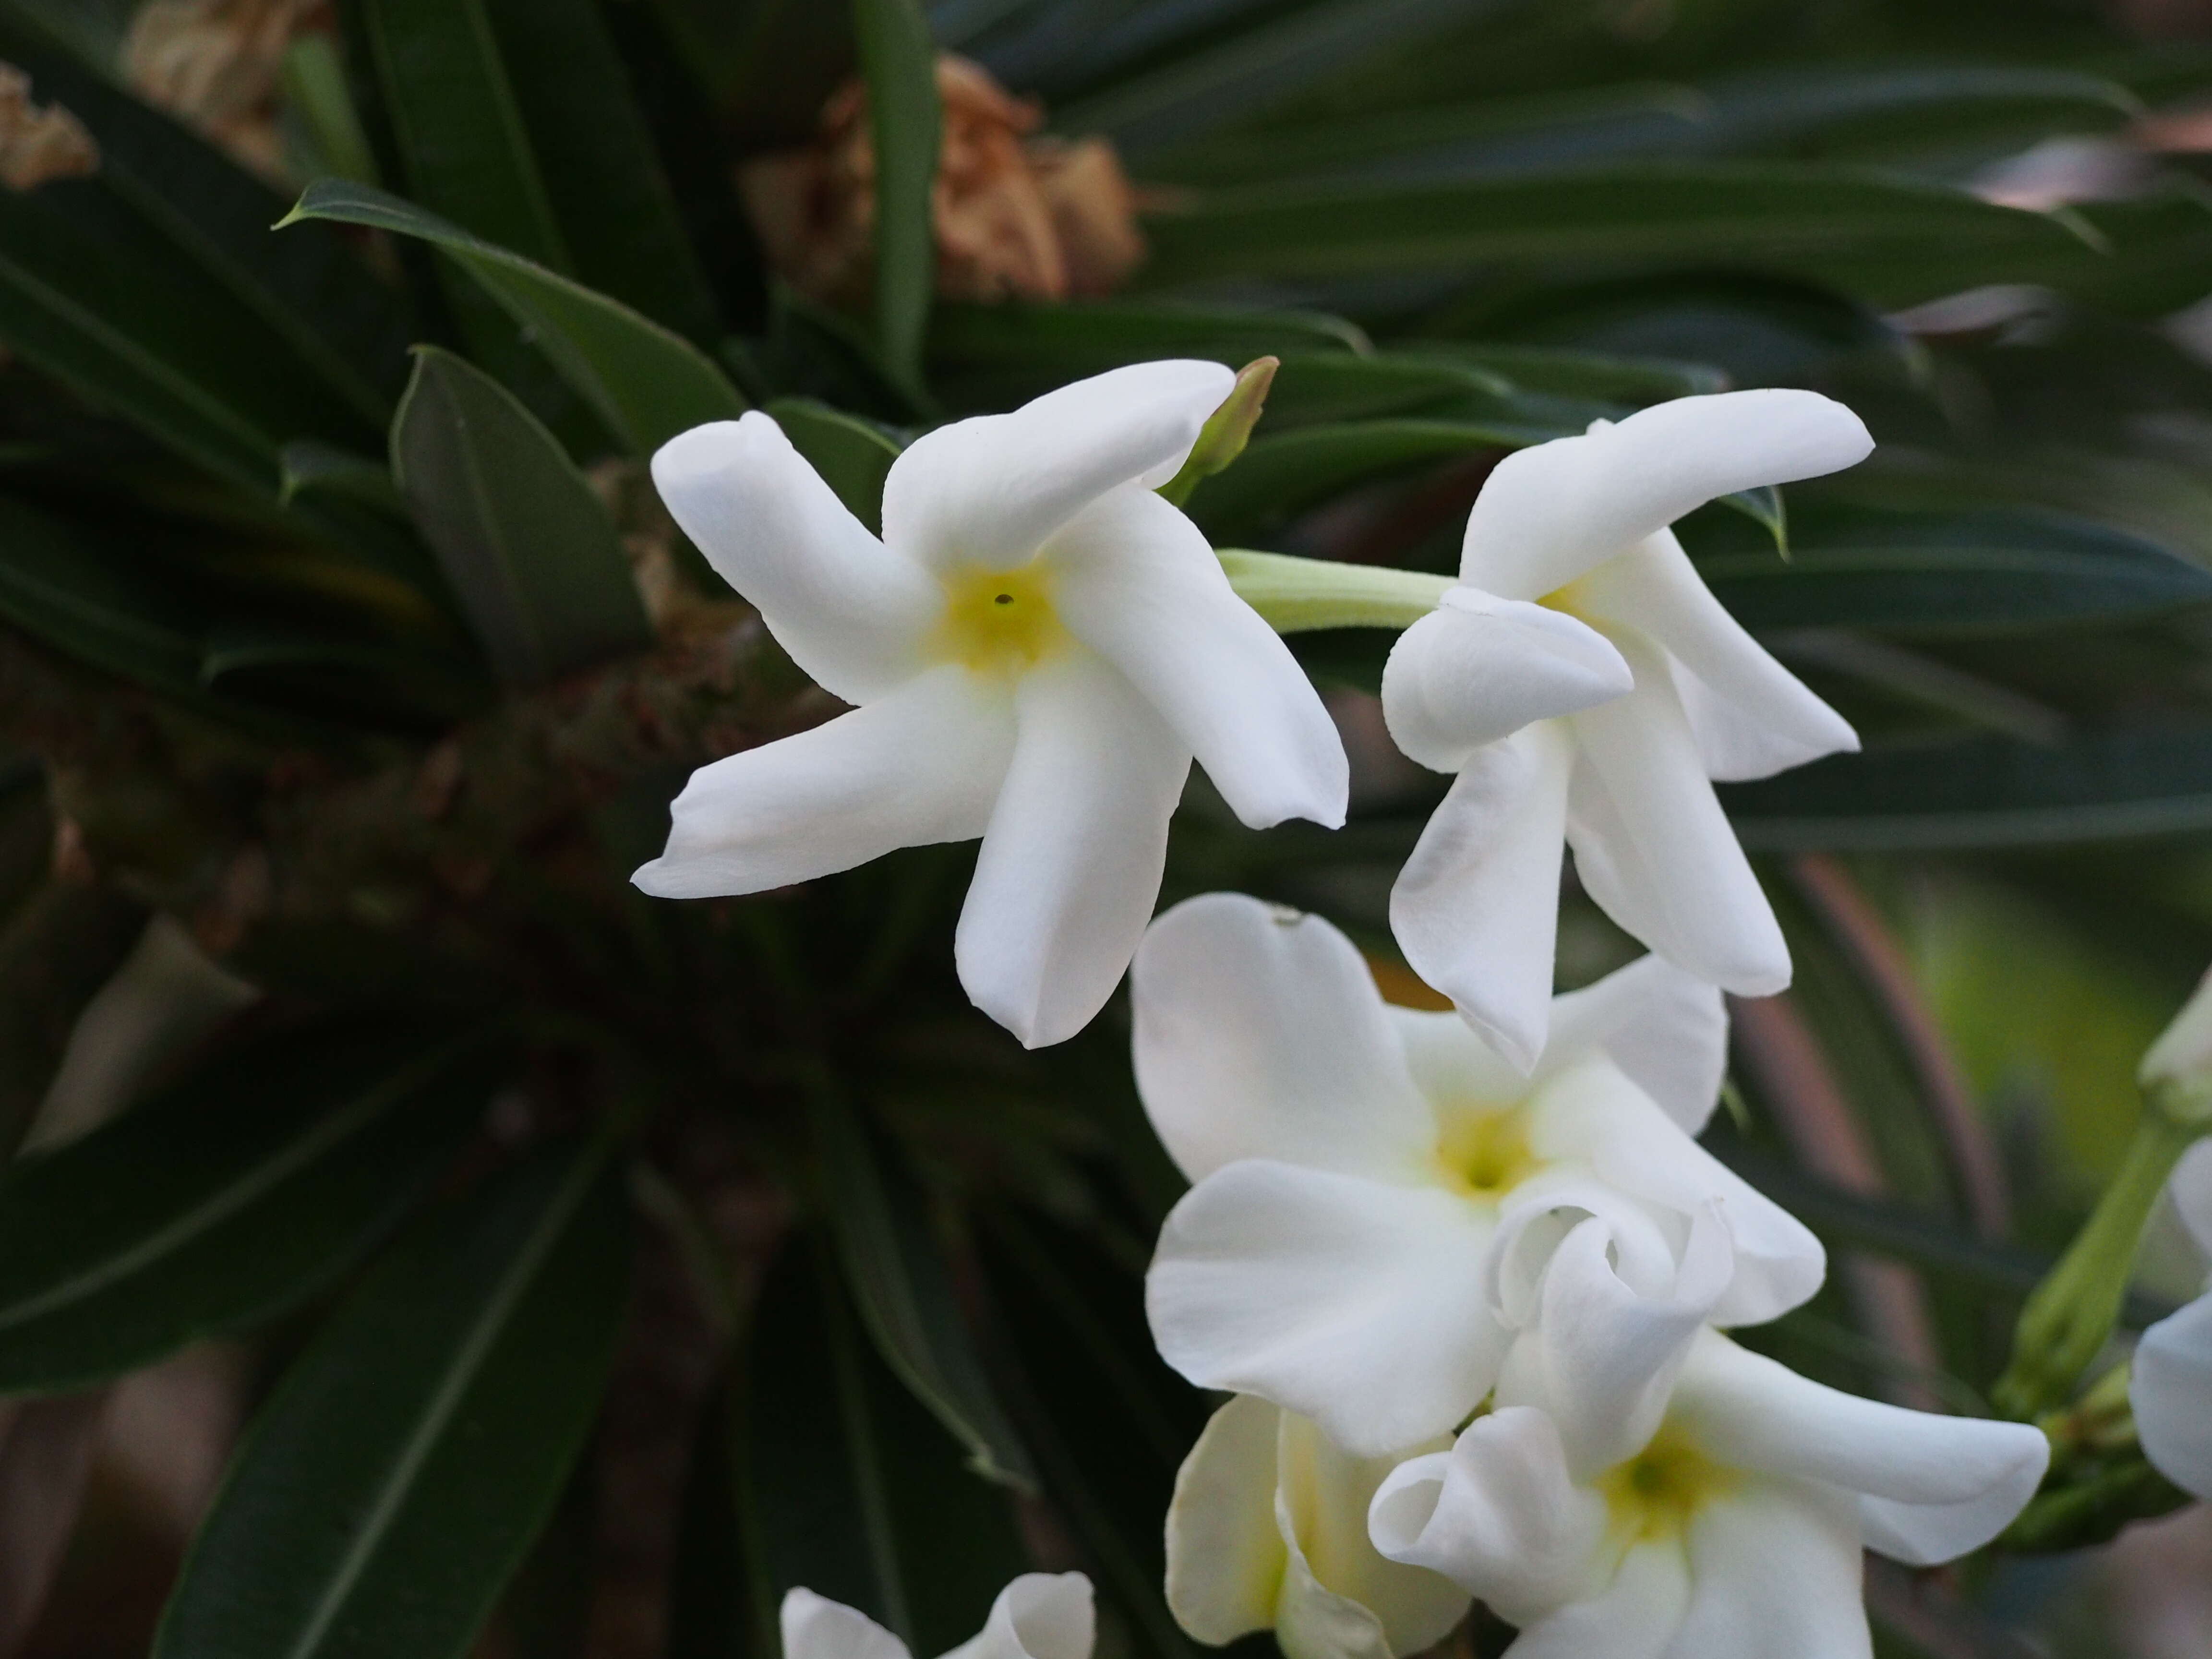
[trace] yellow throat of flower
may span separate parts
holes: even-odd
[[[1039,562],[1001,571],[970,566],[945,578],[946,605],[938,625],[934,654],[945,660],[957,661],[979,673],[1011,674],[1024,671],[1058,647],[1066,639],[1052,600],[1049,572]]]
[[[1611,1532],[1626,1546],[1680,1537],[1702,1506],[1727,1492],[1736,1482],[1735,1472],[1710,1458],[1687,1434],[1672,1425],[1664,1425],[1640,1453],[1604,1474],[1596,1487],[1607,1503]]]
[[[1486,1201],[1499,1200],[1538,1170],[1541,1163],[1530,1147],[1526,1109],[1512,1108],[1500,1110],[1470,1106],[1454,1109],[1441,1115],[1437,1153],[1448,1187],[1463,1196]]]

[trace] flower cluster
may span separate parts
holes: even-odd
[[[1850,728],[1738,628],[1707,591],[1668,526],[1712,498],[1848,467],[1872,447],[1851,412],[1812,392],[1768,390],[1681,399],[1508,458],[1474,503],[1457,580],[1397,641],[1382,687],[1388,730],[1411,759],[1455,778],[1392,893],[1397,945],[1455,1012],[1389,1006],[1359,951],[1330,924],[1231,893],[1196,897],[1153,920],[1168,824],[1194,757],[1245,823],[1344,820],[1347,766],[1333,725],[1291,656],[1233,588],[1204,536],[1160,495],[1232,383],[1218,365],[1164,362],[1123,369],[921,437],[890,470],[879,541],[847,512],[763,415],[684,434],[654,460],[671,512],[805,670],[854,708],[818,729],[706,767],[677,799],[667,852],[637,874],[647,891],[680,896],[755,891],[844,868],[903,844],[983,838],[954,948],[970,997],[1030,1045],[1061,1041],[1087,1024],[1130,969],[1137,1083],[1155,1129],[1192,1186],[1164,1224],[1147,1289],[1160,1353],[1193,1382],[1232,1394],[1188,1456],[1168,1520],[1170,1606],[1193,1637],[1214,1644],[1271,1627],[1291,1659],[1390,1659],[1435,1642],[1479,1599],[1522,1630],[1516,1659],[1728,1659],[1868,1653],[1858,1586],[1863,1547],[1917,1565],[1948,1559],[1994,1537],[2035,1492],[2049,1452],[2034,1427],[1927,1415],[1835,1393],[1737,1345],[1725,1332],[1773,1320],[1814,1294],[1826,1266],[1813,1235],[1698,1146],[1723,1080],[1728,993],[1772,994],[1790,975],[1782,934],[1713,793],[1713,781],[1760,776],[1855,744]],[[1566,848],[1584,887],[1651,954],[1584,990],[1553,995],[1558,886]]]

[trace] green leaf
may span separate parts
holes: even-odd
[[[700,344],[710,344],[720,331],[715,305],[678,213],[672,192],[630,91],[611,34],[595,0],[486,0],[488,13],[547,196],[578,278]]]
[[[880,1354],[915,1396],[967,1449],[971,1467],[986,1478],[1024,1491],[1035,1490],[1035,1476],[1026,1452],[993,1394],[961,1316],[951,1279],[920,1188],[827,1083],[810,1093],[810,1121],[825,1196],[827,1221],[855,1303]]]
[[[418,348],[416,372],[392,429],[392,470],[404,498],[502,678],[516,685],[538,683],[600,659],[649,646],[653,636],[618,538],[605,508],[551,434],[505,389],[459,357],[433,347]]]
[[[353,1020],[289,1031],[218,1056],[138,1109],[54,1152],[19,1161],[0,1176],[0,1391],[61,1391],[119,1376],[196,1340],[253,1325],[327,1285],[424,1192],[476,1124],[493,1080],[482,1047],[392,1023]]]
[[[748,404],[718,368],[687,341],[619,303],[501,246],[487,242],[408,203],[361,185],[325,179],[309,186],[284,223],[320,219],[372,226],[429,241],[454,258],[500,303],[633,453],[643,455],[691,427],[741,415]]]
[[[46,642],[94,666],[189,699],[198,692],[205,615],[172,578],[148,562],[123,538],[0,495],[0,617]]]
[[[877,1359],[843,1296],[825,1248],[800,1234],[788,1242],[768,1272],[741,1347],[730,1438],[751,1604],[765,1627],[756,1638],[757,1652],[775,1652],[775,1610],[788,1589],[801,1586],[868,1613],[922,1655],[946,1650],[978,1632],[1000,1588],[1026,1566],[1014,1529],[1009,1494],[963,1470],[959,1447]]]
[[[257,1417],[193,1547],[155,1639],[156,1659],[316,1659],[391,1655],[447,1659],[464,1651],[555,1501],[592,1420],[611,1358],[627,1291],[628,1218],[605,1140],[547,1151],[427,1218],[392,1249],[324,1328]]]
[[[880,427],[811,398],[778,398],[765,406],[797,450],[821,475],[848,509],[872,532],[880,534],[883,484],[902,447]]]
[[[1265,426],[1271,434],[1293,426],[1351,422],[1427,411],[1441,404],[1473,401],[1495,404],[1502,412],[1511,407],[1516,389],[1509,378],[1480,366],[1387,353],[1363,356],[1343,353],[1298,353],[1283,357],[1267,402]]]
[[[1786,507],[1779,488],[1767,484],[1717,497],[1720,504],[1742,515],[1767,532],[1778,553],[1785,562],[1792,557]]]
[[[1705,364],[1641,356],[1632,358],[1588,350],[1529,345],[1506,345],[1449,341],[1413,340],[1392,342],[1394,354],[1442,358],[1498,373],[1523,392],[1638,407],[1680,396],[1711,393],[1729,389],[1728,376]]]
[[[854,0],[854,26],[868,100],[874,158],[875,315],[878,347],[892,378],[911,393],[921,390],[922,352],[935,283],[935,240],[932,205],[944,122],[935,81],[936,48],[917,0]]]

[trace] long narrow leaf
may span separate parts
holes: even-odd
[[[878,349],[894,379],[911,394],[921,387],[922,349],[936,280],[933,205],[943,122],[935,80],[935,48],[917,0],[853,0],[854,27],[868,98],[875,161],[876,317]]]

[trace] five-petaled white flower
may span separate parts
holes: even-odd
[[[1358,950],[1330,924],[1233,894],[1212,894],[1176,905],[1152,925],[1133,967],[1135,1075],[1156,1131],[1194,1186],[1168,1217],[1147,1281],[1148,1315],[1166,1361],[1199,1385],[1255,1395],[1309,1417],[1348,1451],[1376,1455],[1452,1429],[1488,1394],[1511,1343],[1493,1241],[1537,1267],[1558,1216],[1603,1215],[1617,1231],[1622,1270],[1645,1296],[1670,1293],[1709,1209],[1729,1220],[1714,1316],[1723,1324],[1766,1321],[1813,1295],[1826,1270],[1820,1243],[1800,1224],[1711,1158],[1691,1138],[1714,1107],[1724,1057],[1725,1019],[1718,993],[1651,957],[1555,1004],[1553,1040],[1531,1077],[1507,1066],[1459,1017],[1388,1006]]]
[[[2147,1458],[2161,1474],[2202,1500],[2212,1501],[2212,1290],[2145,1330],[2135,1353],[2130,1382],[2130,1397],[2141,1446]],[[2212,1144],[2200,1143],[2186,1153],[2171,1177],[2169,1188],[2177,1212],[2201,1249],[2212,1258]]]
[[[2048,1442],[2033,1425],[1936,1416],[1842,1395],[1745,1350],[1698,1322],[1695,1293],[1636,1317],[1608,1317],[1626,1298],[1593,1220],[1576,1230],[1583,1247],[1561,1246],[1538,1290],[1544,1365],[1501,1377],[1493,1409],[1473,1421],[1449,1451],[1412,1459],[1383,1480],[1370,1510],[1370,1539],[1385,1556],[1443,1572],[1522,1630],[1510,1659],[1866,1659],[1872,1649],[1860,1598],[1863,1547],[1912,1565],[1935,1565],[1978,1547],[1998,1534],[2033,1495],[2048,1462]]]
[[[690,430],[653,457],[653,479],[677,521],[809,675],[855,708],[823,726],[702,767],[675,801],[667,850],[634,878],[653,895],[692,897],[757,892],[848,868],[904,846],[983,837],[955,941],[960,977],[975,1003],[1032,1047],[1070,1037],[1102,1007],[1126,967],[1157,897],[1169,822],[1194,755],[1239,817],[1257,828],[1300,816],[1334,827],[1345,817],[1347,762],[1321,701],[1279,637],[1232,591],[1205,536],[1153,490],[1174,474],[1234,377],[1216,363],[1176,361],[1136,365],[1066,386],[1006,415],[964,419],[926,434],[893,463],[884,490],[882,540],[858,522],[763,413]]]
[[[1382,682],[1385,719],[1407,757],[1456,778],[1396,883],[1391,925],[1409,963],[1524,1068],[1542,1051],[1552,981],[1562,840],[1573,847],[1583,885],[1623,928],[1692,975],[1741,995],[1771,994],[1790,981],[1789,955],[1771,912],[1714,794],[1711,781],[1754,778],[1857,744],[1851,728],[1752,640],[1711,595],[1668,526],[1720,495],[1829,473],[1864,459],[1872,441],[1848,408],[1808,391],[1765,390],[1681,398],[1505,458],[1486,483],[1467,525],[1458,586],[1396,642]]]
[[[1467,1612],[1469,1597],[1448,1578],[1382,1558],[1367,1536],[1367,1511],[1381,1480],[1401,1461],[1449,1444],[1442,1436],[1382,1458],[1358,1458],[1336,1446],[1310,1420],[1251,1396],[1239,1395],[1216,1412],[1180,1469],[1166,1522],[1166,1600],[1182,1630],[1201,1643],[1216,1646],[1270,1628],[1286,1659],[1397,1659],[1441,1641]]]
[[[1012,1580],[995,1599],[983,1631],[945,1655],[942,1659],[1091,1659],[1095,1639],[1095,1613],[1091,1585],[1082,1573],[1024,1574]],[[787,1591],[779,1612],[783,1659],[913,1659],[908,1647],[899,1637],[856,1609],[800,1587]]]

